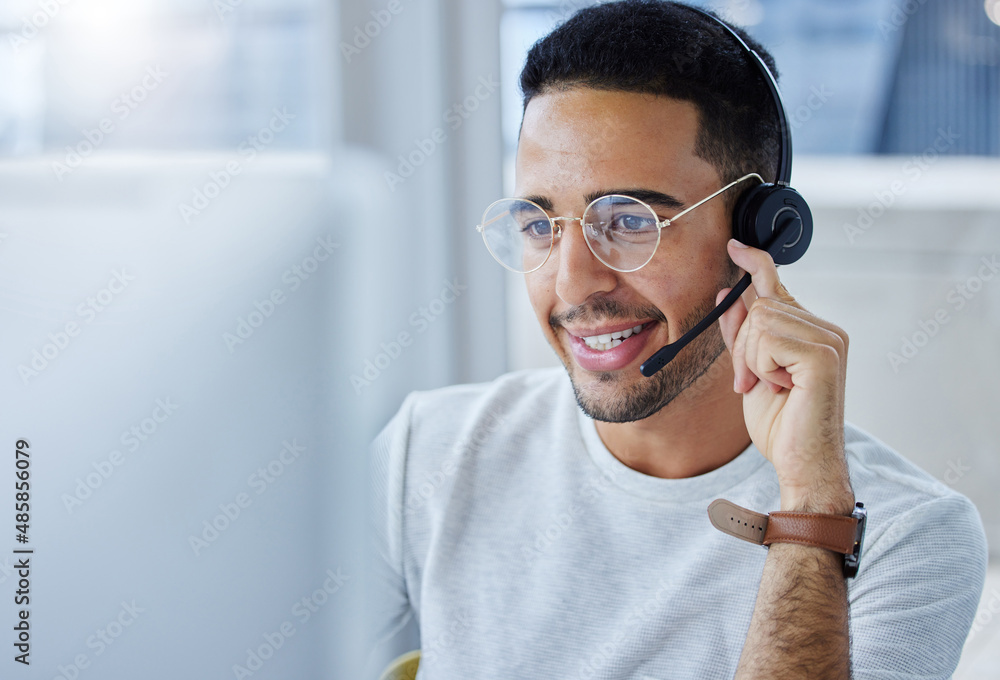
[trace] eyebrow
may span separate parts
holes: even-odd
[[[613,189],[591,192],[584,196],[586,205],[603,196],[612,195],[623,195],[631,197],[651,205],[675,209],[683,207],[683,202],[671,195],[656,190],[637,188],[623,189]],[[547,211],[553,211],[553,203],[548,197],[537,195],[523,197],[535,203]]]

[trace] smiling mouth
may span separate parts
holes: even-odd
[[[618,346],[626,339],[633,335],[641,332],[647,324],[640,324],[633,327],[612,333],[592,336],[582,337],[583,342],[590,348],[599,351],[606,351]]]

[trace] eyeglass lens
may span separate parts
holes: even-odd
[[[589,206],[583,216],[583,232],[589,247],[595,256],[608,266],[619,271],[632,271],[643,266],[652,258],[659,241],[658,219],[654,212],[646,205],[628,196],[613,195],[600,198]],[[483,236],[489,250],[501,264],[512,271],[524,273],[536,270],[546,261],[555,241],[552,223],[547,213],[533,203],[518,199],[502,199],[489,206],[483,217]]]

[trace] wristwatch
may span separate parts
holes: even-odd
[[[773,543],[784,542],[821,547],[844,555],[843,572],[845,577],[852,578],[857,574],[862,548],[868,511],[861,502],[857,502],[853,513],[849,516],[794,512],[776,511],[765,515],[749,510],[724,499],[717,499],[710,504],[708,510],[709,518],[714,526],[725,533],[755,544],[767,546]]]

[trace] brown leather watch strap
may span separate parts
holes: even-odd
[[[759,545],[763,545],[764,536],[769,522],[768,516],[751,511],[724,499],[717,499],[710,504],[708,510],[710,520],[715,527],[723,532],[736,537]]]
[[[783,512],[777,511],[769,514],[769,521],[763,542],[764,546],[779,542],[785,542],[822,547],[843,554],[852,554],[854,547],[858,521],[855,517],[812,513]]]
[[[749,510],[723,499],[719,499],[710,504],[708,511],[711,522],[718,529],[732,536],[758,544],[768,546],[773,543],[786,542],[821,547],[842,554],[853,554],[855,547],[858,521],[857,517],[809,513],[775,511],[766,516]]]

